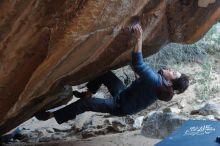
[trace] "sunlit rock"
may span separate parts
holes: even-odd
[[[0,135],[25,121],[41,110],[45,110],[57,104],[61,93],[65,92],[64,85],[76,85],[87,81],[111,69],[115,69],[130,63],[130,53],[133,46],[131,35],[130,27],[135,21],[139,21],[144,31],[143,49],[143,53],[145,57],[149,56],[159,51],[160,48],[170,42],[185,43],[192,43],[201,38],[220,17],[220,1],[218,0],[213,3],[208,2],[206,7],[202,8],[198,6],[198,1],[188,0],[175,0],[171,1],[159,0],[113,0],[109,1],[99,0],[40,0],[36,1],[32,0],[1,0],[0,3],[0,122]]]

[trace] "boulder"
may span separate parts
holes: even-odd
[[[202,37],[208,30],[220,17],[220,0],[206,2],[199,0],[174,0],[170,1],[160,0],[113,0],[109,1],[99,0],[25,0],[18,0],[14,1],[2,0],[0,2],[0,122],[0,135],[17,126],[31,117],[38,111],[47,109],[57,104],[59,98],[57,98],[63,90],[64,84],[76,85],[87,81],[111,69],[116,69],[129,63],[130,59],[130,53],[133,46],[130,28],[130,26],[138,21],[143,26],[143,53],[145,57],[149,56],[159,51],[162,46],[170,42],[185,43],[193,43]]]
[[[218,104],[210,101],[208,102],[207,102],[202,105],[199,105],[201,106],[197,109],[191,111],[191,114],[194,115],[200,115],[205,116],[212,115],[216,117],[220,117],[220,104]]]
[[[148,114],[146,118],[144,119],[143,123],[143,127],[141,131],[144,136],[149,137],[160,139],[162,139],[166,137],[173,132],[178,128],[186,121],[188,120],[188,118],[184,116],[180,115],[175,114],[177,113],[168,112],[156,111],[157,112],[152,112]]]

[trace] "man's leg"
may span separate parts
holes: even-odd
[[[119,93],[127,87],[122,83],[122,82],[116,75],[109,71],[101,76],[87,83],[87,87],[90,92],[94,94],[95,94],[102,84],[103,84],[106,86],[113,97],[115,99],[100,99],[96,100],[92,101],[90,102],[93,103],[99,107],[104,108],[105,108],[105,104],[108,103],[107,106],[108,107],[111,100],[114,101],[113,105],[109,105],[111,106],[115,106],[115,101]],[[42,113],[38,114],[35,115],[38,120],[46,120],[52,117],[49,112],[40,112]],[[90,100],[87,100],[87,98],[82,97],[80,98],[85,100],[87,101],[83,102],[80,100],[72,104],[77,104],[79,101],[80,103],[79,105],[83,105],[82,103],[86,103],[88,104]],[[88,107],[86,111],[95,111],[97,108],[90,108],[93,106],[89,107]],[[76,91],[77,94],[80,94],[80,96],[83,96],[83,93],[80,93]],[[97,110],[97,112],[104,112],[106,111],[101,110]],[[70,108],[65,108],[65,111],[72,111],[67,109],[69,109]],[[94,102],[97,101],[98,101],[98,103]],[[108,111],[106,112],[108,113],[110,112]],[[73,114],[75,115],[74,112]],[[67,114],[70,115],[72,114]],[[85,105],[84,107],[86,107]],[[73,115],[72,117],[74,117]],[[101,108],[98,108],[99,109]]]
[[[79,97],[77,98],[85,99],[93,96],[91,95],[94,94],[95,94],[101,86],[103,83],[103,79],[104,79],[106,74],[104,74],[98,77],[93,80],[89,81],[86,85],[88,89],[87,91],[83,92],[74,91],[72,92],[74,96]]]
[[[104,113],[113,113],[116,106],[116,103],[115,98],[111,98],[113,97],[106,99],[94,98],[80,99],[73,103],[57,111],[53,112],[53,115],[58,123],[60,124],[67,121],[75,118],[76,116],[77,115],[83,113],[87,111],[99,112]]]
[[[73,95],[77,96],[75,97],[84,98],[91,97],[93,93],[94,94],[95,94],[101,86],[103,84],[107,87],[112,96],[115,96],[119,94],[120,92],[121,91],[127,87],[122,83],[122,82],[115,74],[110,71],[98,77],[93,80],[89,81],[86,86],[87,86],[88,90],[89,91],[83,92],[73,91]]]
[[[123,83],[113,72],[110,71],[106,73],[92,81],[88,82],[87,86],[88,90],[94,94],[95,94],[102,84],[104,84],[106,86],[113,97],[117,96],[120,92],[126,88],[126,87]]]

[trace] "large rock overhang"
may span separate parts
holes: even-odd
[[[159,51],[162,46],[170,42],[185,43],[193,43],[202,37],[220,17],[220,0],[114,0],[110,1],[98,0],[41,0],[37,1],[31,0],[18,0],[14,1],[2,0],[0,3],[0,135],[17,126],[34,115],[34,113],[42,109],[46,109],[56,103],[56,96],[61,92],[63,85],[67,84],[76,85],[87,81],[99,75],[108,70],[118,68],[130,62],[130,54],[132,47],[132,43],[131,34],[127,28],[132,24],[135,19],[139,19],[144,31],[143,53],[145,57],[149,56]]]

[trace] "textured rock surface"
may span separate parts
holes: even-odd
[[[148,114],[148,115],[144,120],[143,124],[142,133],[145,136],[155,138],[159,138],[161,139],[166,137],[171,133],[174,131],[184,123],[189,118],[170,112],[166,112],[156,111],[158,112],[153,112]]]
[[[48,108],[57,102],[56,96],[58,96],[63,89],[63,85],[68,84],[76,85],[86,81],[110,69],[119,67],[128,63],[130,59],[130,53],[132,46],[130,42],[130,34],[127,28],[132,22],[134,16],[139,16],[141,24],[144,30],[144,36],[143,51],[145,56],[149,56],[158,51],[161,46],[169,42],[190,43],[194,42],[203,36],[206,31],[213,25],[220,16],[220,1],[214,1],[209,3],[203,8],[197,5],[202,1],[180,0],[167,1],[163,0],[113,0],[109,1],[97,0],[41,0],[37,1],[31,0],[18,0],[14,1],[2,0],[0,3],[0,122],[0,134],[18,125],[32,116],[37,111]]]
[[[191,114],[194,115],[194,114],[206,116],[210,115],[214,115],[216,117],[220,117],[220,104],[217,104],[213,102],[208,102],[206,103],[201,107],[198,109],[192,111]]]

